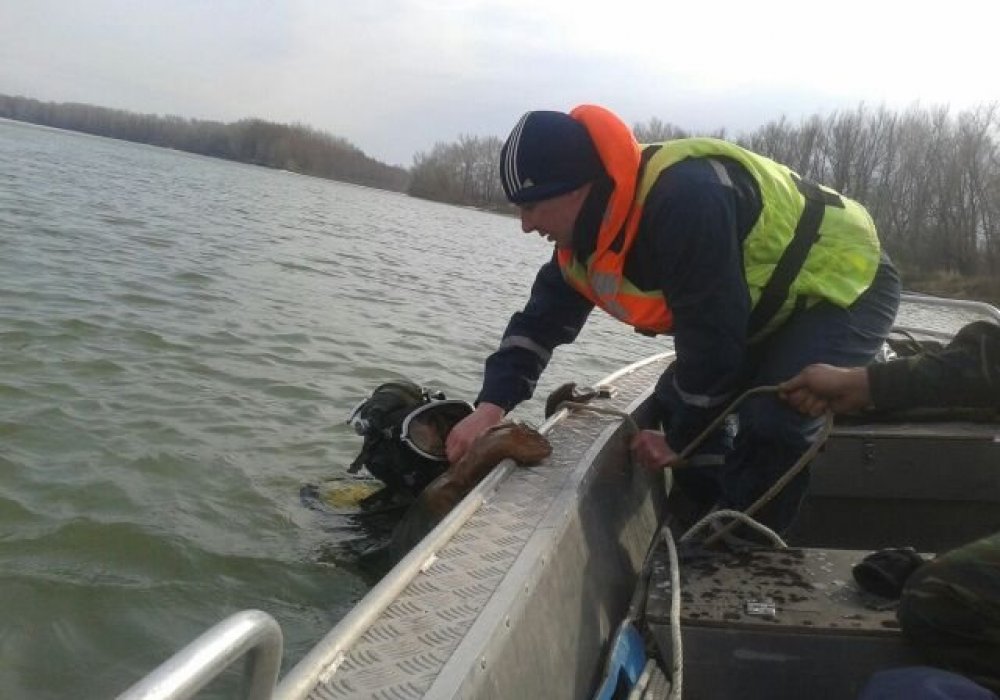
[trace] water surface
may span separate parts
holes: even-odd
[[[368,590],[359,574],[322,556],[337,535],[299,501],[300,486],[342,477],[361,443],[342,421],[352,406],[379,382],[404,377],[471,401],[479,389],[482,359],[495,347],[509,315],[523,304],[536,269],[551,253],[550,244],[521,232],[515,219],[417,200],[400,195],[139,145],[0,120],[0,601],[0,698],[98,698],[116,695],[213,623],[242,608],[264,609],[279,621],[286,637],[285,672]],[[623,364],[668,347],[596,313],[575,345],[558,350],[534,400],[517,413],[539,424],[544,396],[562,381],[594,382]]]

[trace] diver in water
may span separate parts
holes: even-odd
[[[360,451],[347,470],[350,477],[337,479],[321,487],[309,483],[300,489],[300,500],[306,507],[324,515],[324,527],[332,536],[320,557],[354,569],[367,578],[377,580],[404,552],[392,545],[396,531],[424,489],[449,468],[444,449],[445,437],[455,424],[474,410],[468,402],[446,398],[443,392],[425,388],[405,379],[382,383],[353,408],[346,421],[363,440]]]
[[[521,464],[535,463],[549,455],[551,448],[546,439],[534,429],[520,423],[503,422],[479,436],[461,459],[449,464],[445,449],[446,439],[452,428],[475,409],[463,400],[448,400],[441,391],[432,391],[408,381],[394,381],[380,385],[353,410],[347,421],[364,440],[362,449],[347,471],[356,475],[363,467],[383,485],[373,492],[350,491],[363,497],[353,499],[355,517],[368,533],[371,541],[357,557],[364,567],[382,572],[400,559],[418,542],[473,488],[503,459],[510,458]],[[318,500],[318,492],[311,495],[314,503]]]
[[[389,503],[410,503],[435,479],[447,469],[448,463],[445,451],[445,440],[452,427],[474,411],[467,401],[447,399],[443,392],[427,389],[405,380],[382,383],[353,410],[347,421],[364,440],[361,450],[347,471],[353,475],[363,467],[385,486],[361,503],[362,507]]]

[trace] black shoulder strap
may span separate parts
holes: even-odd
[[[762,290],[761,295],[751,314],[748,326],[748,337],[752,338],[765,328],[787,299],[789,289],[802,268],[811,248],[819,238],[819,232],[825,209],[829,206],[844,208],[844,203],[839,195],[822,190],[815,182],[801,178],[796,173],[791,174],[799,190],[805,198],[805,206],[798,222],[792,239],[780,258],[770,278]]]

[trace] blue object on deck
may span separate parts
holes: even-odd
[[[619,626],[607,662],[603,681],[594,696],[594,700],[610,700],[627,696],[629,690],[635,685],[643,671],[647,660],[644,641],[631,620],[627,619]]]
[[[874,674],[862,690],[857,700],[997,700],[997,695],[969,679],[955,673],[935,668],[923,666],[912,666],[882,671]]]

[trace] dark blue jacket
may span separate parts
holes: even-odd
[[[664,375],[654,393],[663,406],[675,407],[667,437],[673,449],[682,449],[736,393],[747,346],[746,330],[750,312],[750,300],[742,263],[742,243],[761,212],[760,194],[751,176],[736,162],[719,158],[729,176],[726,182],[706,159],[688,159],[664,170],[646,199],[637,237],[625,265],[625,276],[640,289],[662,291],[674,315],[673,337],[678,358],[672,372]],[[555,346],[574,341],[594,306],[565,282],[554,257],[539,270],[526,307],[511,317],[499,349],[486,360],[484,384],[478,400],[496,404],[508,411],[529,397]],[[574,253],[584,261],[593,249],[611,186],[607,181],[597,181],[582,209],[574,231]]]

